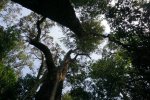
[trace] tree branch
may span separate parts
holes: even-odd
[[[42,15],[43,16],[55,21],[62,25],[67,27],[74,32],[79,39],[82,39],[83,35],[84,37],[85,32],[79,20],[76,16],[73,6],[71,4],[70,0],[43,0],[45,1],[41,0],[10,0],[17,3],[37,13]]]
[[[33,45],[43,52],[44,56],[45,54],[46,61],[48,72],[49,72],[53,71],[56,66],[55,65],[53,60],[52,55],[49,48],[43,44],[38,41],[37,41],[34,39],[30,39],[29,42],[32,46]]]
[[[44,57],[42,53],[41,54],[41,63],[37,76],[37,80],[40,79],[40,76],[43,70],[44,62]]]
[[[90,58],[89,54],[85,53],[80,53],[76,54],[76,56],[72,59],[75,60],[76,60],[78,56],[82,55],[85,56],[89,57],[91,60],[91,56]]]
[[[73,53],[74,50],[69,50],[66,54],[63,60],[58,68],[57,73],[58,77],[57,75],[58,78],[56,78],[60,81],[64,81],[65,78],[67,73],[68,67],[69,63],[70,65],[71,60],[70,56],[72,52]]]
[[[37,28],[38,31],[36,32],[38,33],[36,39],[38,42],[40,40],[41,32],[41,27],[40,26],[42,23],[46,18],[47,17],[45,17],[41,18],[40,20],[38,20],[36,24]]]
[[[69,50],[64,57],[64,58],[60,65],[62,69],[62,66],[64,66],[64,63],[68,60],[70,60],[70,56],[72,52],[73,54],[73,50]]]

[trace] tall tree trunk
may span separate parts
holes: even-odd
[[[63,87],[63,82],[66,76],[69,63],[70,63],[70,55],[72,52],[72,50],[68,51],[68,52],[64,58],[64,60],[63,62],[60,66],[56,67],[54,63],[52,55],[48,47],[43,44],[40,42],[34,39],[30,39],[29,43],[33,45],[43,52],[43,53],[45,56],[47,66],[47,70],[48,72],[45,79],[43,80],[43,84],[41,85],[40,90],[36,93],[35,100],[61,100],[62,89]]]
[[[63,85],[63,81],[61,81],[58,83],[57,92],[56,90],[55,100],[61,100],[62,94]]]
[[[35,97],[35,100],[55,100],[55,98],[56,93],[58,89],[59,83],[59,81],[57,77],[57,73],[53,73],[53,76],[51,73],[47,73],[47,76],[42,85],[40,88],[40,89],[37,93]],[[62,100],[60,99],[56,99],[57,100]],[[61,96],[61,93],[60,94]]]

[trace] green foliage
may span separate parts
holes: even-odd
[[[5,66],[1,63],[0,66],[0,75],[1,79],[0,77],[1,83],[1,88],[3,88],[9,87],[15,84],[13,83],[16,82],[16,77],[14,72],[15,71],[10,68]],[[4,89],[0,89],[2,90]],[[3,85],[4,84],[6,85]]]
[[[111,41],[116,44],[122,46],[126,51],[127,49],[127,53],[126,53],[130,58],[134,67],[143,75],[144,74],[148,74],[143,76],[145,77],[149,77],[148,76],[150,69],[149,70],[150,62],[150,58],[149,60],[150,53],[149,48],[150,50],[150,29],[149,31],[150,23],[149,25],[150,17],[149,8],[150,3],[149,2],[145,2],[145,0],[142,2],[126,0],[127,1],[118,1],[115,6],[110,6],[110,7],[107,13],[106,11],[106,16],[108,20],[112,31],[111,33],[111,37],[110,41]]]
[[[148,6],[150,3],[144,3],[146,2],[140,3],[139,3],[135,1],[132,2],[129,0],[125,1],[121,1],[116,4],[116,6],[110,7],[109,12],[106,14],[112,30],[112,36],[111,41],[113,41],[113,43],[117,44],[123,47],[126,51],[126,56],[130,57],[131,62],[132,64],[130,65],[134,67],[136,71],[129,74],[132,76],[132,82],[128,82],[134,86],[135,87],[131,89],[130,94],[132,98],[137,99],[145,99],[149,98],[149,95],[147,91],[146,93],[147,89],[149,92],[149,85],[148,85],[150,82],[148,76],[149,78],[149,68],[150,62],[149,58],[150,54],[149,50],[150,46],[149,35],[150,37],[150,30],[148,29],[149,25],[149,17],[150,15]],[[125,3],[124,4],[124,5],[121,4]],[[129,86],[128,83],[127,86]],[[145,86],[142,85],[145,84]],[[143,78],[138,78],[141,77]],[[142,88],[137,88],[140,87]]]
[[[87,33],[86,36],[83,37],[81,41],[82,42],[77,43],[77,47],[81,49],[81,51],[89,53],[89,52],[93,52],[96,48],[97,50],[98,45],[101,43],[102,39],[103,38],[99,36],[103,33],[104,30],[100,23],[98,21],[90,20],[91,21],[86,21],[82,23],[82,24],[84,28]]]
[[[120,97],[121,90],[125,85],[125,84],[127,81],[128,76],[126,76],[131,69],[130,67],[130,63],[129,62],[131,61],[124,60],[124,57],[123,59],[121,52],[120,54],[119,52],[114,55],[110,55],[99,60],[95,63],[92,65],[92,69],[91,76],[94,80],[95,79],[97,87],[96,91],[100,91],[99,92],[98,94],[100,99],[100,97],[102,98],[106,96],[111,99],[115,97]]]
[[[8,66],[4,66],[1,62],[0,64],[0,100],[4,100],[13,99],[15,98],[15,91],[14,93],[15,89],[16,88],[14,88],[16,84],[17,80],[16,74],[15,73],[13,69]]]
[[[0,11],[4,8],[8,1],[9,0],[1,0],[0,3]]]
[[[0,67],[2,71],[4,72],[2,73],[4,75],[1,75],[1,72],[0,75],[0,82],[1,80],[0,87],[0,100],[7,100],[9,99],[14,100],[18,99],[21,100],[26,97],[26,98],[26,99],[30,99],[34,97],[30,96],[30,94],[28,94],[34,86],[35,85],[35,81],[36,81],[35,77],[28,74],[23,78],[21,78],[21,77],[17,79],[16,76],[16,75],[12,69],[5,67],[7,68],[3,68],[3,71],[2,69],[2,67]],[[33,92],[32,94],[34,94]],[[25,96],[29,96],[27,97]]]
[[[67,93],[63,95],[62,100],[73,100],[71,96]]]
[[[19,37],[20,32],[16,30],[12,27],[10,27],[6,29],[5,29],[2,27],[0,27],[0,44],[1,42],[0,46],[0,50],[1,48],[0,53],[0,60],[3,60],[1,59],[6,57],[6,56],[9,52],[10,51],[17,45]]]
[[[79,87],[75,89],[70,92],[70,94],[73,99],[74,100],[90,100],[90,94],[88,92],[84,91],[84,89],[80,87]]]
[[[21,68],[25,65],[27,65],[29,64],[27,60],[28,58],[24,51],[25,50],[23,46],[24,45],[22,41],[20,41],[20,32],[17,28],[16,30],[16,26],[15,26],[4,28],[1,25],[0,30],[0,43],[1,41],[0,48],[0,91],[0,100],[9,100],[7,99],[16,100],[18,98],[19,98],[18,82],[18,73],[16,73],[18,70],[21,71],[19,68]],[[18,67],[19,67],[18,69],[14,69]],[[20,62],[21,60],[21,64]]]
[[[149,68],[150,62],[149,58],[150,54],[150,39],[149,22],[150,12],[149,8],[150,3],[139,3],[134,0],[118,0],[115,6],[108,6],[107,0],[72,0],[72,1],[76,8],[80,11],[81,21],[83,27],[87,33],[82,39],[81,42],[74,40],[72,42],[71,36],[64,37],[67,38],[65,42],[69,49],[73,49],[77,48],[81,50],[79,52],[88,54],[96,50],[103,39],[101,36],[104,30],[100,23],[96,20],[93,20],[100,14],[105,13],[107,19],[111,28],[111,32],[109,36],[110,43],[102,53],[102,58],[95,62],[87,62],[88,66],[83,64],[83,59],[78,59],[77,57],[78,62],[74,62],[69,65],[69,69],[66,80],[72,87],[71,91],[63,96],[63,100],[109,100],[107,99],[113,100],[117,98],[127,100],[131,99],[136,100],[146,100],[150,98],[149,92],[150,88],[149,87],[149,72]],[[28,66],[33,66],[28,62],[29,56],[24,53],[25,48],[21,46],[25,43],[18,41],[19,39],[20,31],[32,39],[36,38],[37,32],[35,19],[39,19],[40,16],[37,16],[34,12],[32,14],[22,19],[21,20],[17,27],[19,27],[19,31],[12,27],[6,28],[0,27],[0,92],[0,99],[5,100],[9,99],[14,100],[19,99],[21,100],[27,96],[27,99],[31,99],[34,98],[30,96],[29,91],[33,88],[37,81],[34,76],[28,75],[23,78],[19,78],[18,81],[13,69],[9,66],[6,65],[12,65],[21,67]],[[54,24],[50,22],[46,21],[41,25],[42,31],[41,41],[50,48],[53,57],[56,65],[60,65],[58,59],[60,60],[64,54],[59,52],[62,52],[61,48],[58,44],[54,45],[53,38],[45,34],[49,32],[49,28]],[[33,48],[29,48],[34,53],[37,58],[41,55],[37,49]],[[3,0],[0,3],[0,10],[5,5],[5,1]],[[18,53],[18,56],[14,56],[15,53]],[[16,62],[22,60],[23,62],[18,63]],[[90,80],[86,81],[86,78],[90,78]],[[83,70],[89,68],[89,70]],[[33,58],[30,60],[33,61]],[[12,59],[9,61],[7,60]]]
[[[36,80],[36,77],[33,76],[29,74],[28,73],[25,77],[21,78],[19,78],[16,85],[17,85],[16,89],[18,90],[16,91],[20,93],[17,94],[17,98],[22,99],[26,97],[26,98],[26,99],[30,99],[34,97],[30,97],[30,94],[28,94],[34,87],[36,83],[35,84]],[[34,94],[36,93],[31,93]],[[25,96],[29,96],[27,97]]]
[[[82,9],[81,13],[80,11],[82,17],[83,16],[86,18],[90,17],[91,18],[92,18],[100,14],[105,12],[107,8],[107,6],[109,2],[106,0],[71,0],[73,4],[74,4],[76,8]]]

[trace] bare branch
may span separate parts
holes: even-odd
[[[30,39],[29,43],[32,45],[33,45],[44,53],[46,61],[48,72],[50,72],[54,70],[56,66],[55,66],[52,55],[49,48],[40,42],[34,39]]]
[[[73,54],[73,50],[69,50],[66,54],[63,61],[64,62],[70,59],[70,56],[72,52]]]
[[[90,58],[91,59],[90,55],[86,53],[78,53],[80,54],[76,54],[76,56],[72,59],[75,60],[76,60],[78,56],[82,55],[80,56],[86,56]]]
[[[65,61],[70,59],[70,55],[73,53],[76,53],[74,52],[78,50],[78,48],[73,50],[72,49],[67,52],[64,58],[64,62]]]
[[[42,23],[46,18],[47,17],[45,17],[41,18],[40,20],[38,20],[36,24],[37,28],[38,31],[36,32],[38,33],[36,39],[38,42],[40,40],[41,32],[41,27],[40,26]]]
[[[42,59],[41,57],[38,57],[38,54],[37,56],[35,52],[28,52],[34,55],[35,57],[35,59],[43,60]]]

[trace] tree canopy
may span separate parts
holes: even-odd
[[[2,0],[0,3],[0,18],[5,24],[0,23],[0,79],[0,100],[68,100],[124,100],[149,100],[150,96],[150,50],[149,52],[150,44],[150,2],[146,0],[139,1],[139,0],[78,0],[16,0]],[[31,10],[31,13],[20,18],[19,12],[22,7],[15,4],[23,5],[22,6]],[[60,29],[62,34],[61,38],[56,39],[58,32],[57,34],[56,30]],[[109,27],[102,24],[103,21],[106,21]],[[3,16],[3,14],[7,14],[13,12],[8,16]],[[107,28],[110,28],[110,32],[106,33]],[[20,20],[16,20],[18,15]],[[52,36],[52,32],[56,35]]]

